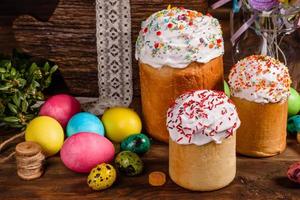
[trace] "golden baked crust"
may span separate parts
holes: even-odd
[[[223,140],[221,144],[217,144],[213,142],[199,146],[193,144],[187,145],[180,145],[170,139],[169,144],[169,174],[171,179],[177,184],[187,189],[195,191],[210,191],[219,189],[224,187],[231,183],[235,176],[236,172],[236,132],[233,136]]]
[[[273,156],[279,154],[285,150],[286,146],[286,142],[287,110],[287,101],[279,103],[271,103],[263,104],[252,102],[242,99],[235,97],[231,97],[236,106],[240,120],[241,120],[241,125],[237,131],[237,152],[244,155],[256,157],[264,157]]]
[[[193,62],[185,68],[181,69],[172,68],[168,66],[165,66],[161,68],[154,68],[146,64],[139,62],[140,75],[140,79],[142,103],[143,114],[146,130],[153,138],[167,143],[169,136],[166,126],[166,116],[168,107],[173,103],[178,96],[187,91],[198,89],[206,89],[223,90],[223,57],[221,55],[207,63],[201,63]]]

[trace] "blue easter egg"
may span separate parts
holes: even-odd
[[[82,112],[73,116],[69,121],[67,125],[66,132],[67,136],[69,137],[74,134],[81,132],[91,132],[99,134],[103,136],[104,136],[104,127],[101,121],[97,116],[87,112]]]

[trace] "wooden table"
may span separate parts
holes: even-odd
[[[257,159],[239,156],[237,160],[237,174],[235,179],[227,188],[212,192],[193,192],[183,189],[176,185],[168,177],[166,185],[159,187],[151,187],[148,183],[148,174],[156,170],[168,172],[168,146],[162,143],[154,142],[150,151],[142,157],[145,164],[145,169],[143,174],[138,177],[129,177],[119,176],[117,181],[112,188],[99,192],[93,191],[86,185],[86,174],[77,174],[65,168],[58,155],[47,160],[47,168],[45,174],[39,179],[31,181],[24,181],[19,179],[16,173],[16,168],[15,161],[11,160],[4,164],[0,165],[0,200],[27,199],[42,199],[65,200],[69,199],[73,200],[106,199],[175,199],[220,199],[224,200],[229,199],[262,199],[267,200],[272,199],[300,199],[300,186],[288,180],[286,176],[286,171],[289,165],[300,160],[300,146],[293,137],[288,140],[288,147],[284,153],[278,156],[262,159]],[[2,141],[4,136],[0,135]]]

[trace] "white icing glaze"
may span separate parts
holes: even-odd
[[[175,68],[184,68],[192,62],[195,61],[201,63],[206,63],[224,53],[224,47],[221,28],[217,19],[209,15],[204,15],[200,12],[179,8],[173,8],[160,11],[150,16],[147,20],[142,23],[142,27],[136,43],[136,51],[135,55],[136,59],[155,68],[159,68],[165,65]]]
[[[226,96],[224,92],[207,90],[198,90],[196,91],[188,92],[177,98],[174,104],[168,109],[167,116],[167,126],[171,139],[179,144],[188,144],[203,145],[212,142],[221,143],[223,139],[232,136],[240,125],[240,121],[235,107],[232,103],[230,99]]]
[[[229,77],[229,84],[232,96],[258,103],[275,103],[283,101],[286,101],[290,93],[290,86],[291,82],[289,74],[288,69],[284,64],[273,58],[266,56],[258,55],[254,55],[245,58],[238,62],[231,70]]]

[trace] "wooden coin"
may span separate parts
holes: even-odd
[[[42,149],[39,144],[38,144],[34,142],[27,141],[25,142],[19,143],[16,147],[16,154],[20,156],[32,156],[37,154],[42,151]]]
[[[156,171],[152,172],[149,175],[149,184],[153,186],[161,186],[165,184],[166,180],[166,176],[164,172]]]
[[[33,174],[24,174],[18,171],[17,173],[20,178],[24,180],[31,180],[36,179],[42,176],[43,172],[42,170],[39,171]]]

